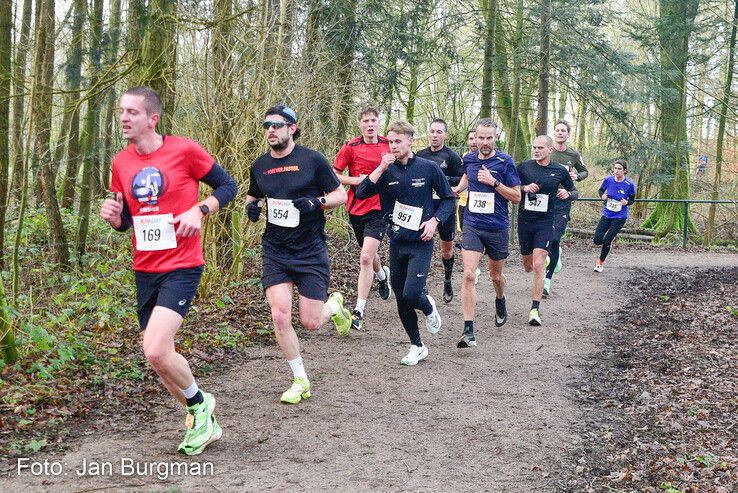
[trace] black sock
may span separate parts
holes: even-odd
[[[186,399],[186,402],[188,407],[196,405],[201,403],[204,401],[204,397],[201,391],[199,389],[198,391],[193,397]]]
[[[540,305],[540,301],[535,301],[535,299],[532,303],[531,309],[539,309]]]
[[[464,334],[469,334],[473,333],[473,320],[465,320],[464,323]]]
[[[444,268],[445,281],[450,281],[452,276],[454,261],[454,256],[453,256],[449,259],[442,258],[442,261]]]

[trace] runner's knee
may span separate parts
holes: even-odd
[[[375,253],[363,252],[363,250],[360,256],[360,264],[361,268],[368,268],[373,267],[374,260],[376,256],[376,254]]]
[[[162,345],[158,344],[151,344],[144,347],[144,353],[147,360],[153,369],[159,374],[163,367],[163,363],[165,360],[169,349]]]
[[[300,321],[302,326],[308,330],[317,330],[320,326],[320,315],[316,316],[311,314],[300,314]]]
[[[406,286],[403,292],[402,297],[402,301],[406,304],[416,309],[418,309],[422,304],[422,298],[424,295],[422,289],[413,287],[409,288]]]
[[[464,271],[463,281],[467,284],[473,284],[475,280],[476,276],[476,274],[475,270],[465,268]]]
[[[287,329],[291,324],[291,312],[288,310],[284,310],[280,308],[273,308],[271,312],[272,319],[275,327],[275,331],[281,331]]]

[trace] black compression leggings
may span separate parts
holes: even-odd
[[[416,309],[420,310],[426,315],[431,315],[432,307],[424,290],[433,252],[434,241],[422,242],[390,244],[390,255],[391,285],[395,294],[399,316],[403,326],[412,344],[420,347],[422,343],[419,331]]]
[[[604,262],[610,250],[611,244],[624,225],[627,218],[609,218],[602,216],[597,226],[594,237],[594,245],[602,245],[601,253],[599,258],[600,262]]]

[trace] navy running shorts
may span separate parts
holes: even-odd
[[[462,240],[462,249],[472,251],[479,252],[488,255],[490,259],[497,261],[506,259],[509,255],[509,229],[483,230],[474,228],[467,225],[464,230],[464,234]]]

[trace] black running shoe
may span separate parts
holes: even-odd
[[[355,309],[351,317],[351,327],[357,330],[362,330],[363,328],[364,322],[364,318],[362,314],[362,313]]]
[[[502,299],[495,298],[496,313],[495,318],[495,326],[500,327],[506,323],[507,317],[506,303],[506,299],[503,295]]]
[[[443,299],[444,303],[450,303],[453,299],[454,295],[452,286],[452,282],[449,280],[444,280],[444,284]]]
[[[473,332],[465,332],[462,337],[457,344],[457,348],[463,348],[476,347],[477,345],[475,337]]]
[[[390,269],[386,266],[381,267],[385,273],[385,279],[381,281],[378,281],[378,289],[381,300],[386,300],[390,298],[391,294],[391,288],[389,283],[390,277]]]

